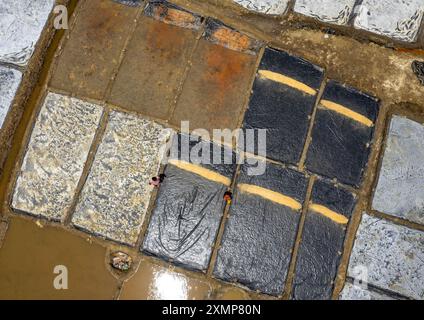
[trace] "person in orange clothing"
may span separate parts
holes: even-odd
[[[230,205],[232,201],[232,193],[230,191],[226,191],[228,192],[225,192],[223,197],[224,201],[226,201],[227,204]]]

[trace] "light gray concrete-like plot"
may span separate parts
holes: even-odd
[[[363,288],[361,286],[357,286],[348,282],[347,281],[340,295],[339,299],[342,300],[394,300],[396,299],[390,297],[390,296],[383,294],[381,294],[372,290]]]
[[[290,0],[233,0],[233,1],[247,9],[253,11],[260,13],[272,15],[280,15],[284,13],[287,9],[288,4]]]
[[[398,116],[394,116],[391,121],[389,132],[379,178],[372,205],[375,210],[409,220],[418,223],[424,224],[424,125],[403,117]]]
[[[72,221],[75,227],[120,243],[132,245],[136,243],[150,199],[152,188],[149,184],[149,179],[157,174],[165,147],[166,142],[170,135],[170,131],[151,121],[129,114],[118,112],[111,112],[108,124],[86,182],[81,193]]]
[[[48,93],[36,122],[28,145],[19,176],[16,183],[12,204],[13,209],[54,220],[61,220],[68,212],[80,178],[103,111],[102,107],[72,98],[52,93]]]
[[[361,276],[367,275],[368,280],[367,282],[375,287],[393,292],[406,297],[414,299],[424,299],[424,232],[415,230],[364,214],[359,228],[357,234],[348,269],[348,276],[352,278],[358,278],[359,273]]]
[[[34,50],[36,44],[48,19],[49,15],[52,10],[55,0],[0,0],[0,61],[6,62],[22,66],[27,64]]]
[[[294,8],[294,11],[304,15],[312,17],[317,19],[323,22],[336,24],[341,25],[346,25],[351,17],[355,3],[355,0],[296,0]]]
[[[357,16],[353,25],[357,28],[369,31],[398,40],[409,42],[414,42],[417,38],[418,32],[422,21],[424,10],[424,0],[363,0],[362,4],[357,7]]]
[[[18,88],[22,78],[22,72],[6,67],[0,66],[0,130],[2,127],[10,107],[14,99],[15,94]]]

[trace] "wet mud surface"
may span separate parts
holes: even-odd
[[[167,119],[170,115],[171,109],[178,92],[190,59],[202,27],[200,17],[181,11],[175,11],[179,14],[184,13],[188,15],[182,18],[178,16],[164,23],[160,21],[161,17],[157,11],[162,7],[152,5],[151,11],[147,8],[144,17],[139,21],[134,34],[128,46],[128,51],[122,63],[108,101],[129,110],[133,110],[154,118]]]
[[[91,0],[84,3],[77,18],[78,22],[75,27],[69,35],[69,39],[59,59],[51,80],[51,86],[57,89],[75,93],[81,96],[99,100],[103,99],[112,77],[120,61],[121,49],[124,45],[133,27],[139,8],[122,5],[112,1]]]
[[[175,125],[179,126],[181,121],[190,119],[191,128],[204,128],[208,130],[217,129],[237,129],[238,122],[245,100],[244,94],[250,89],[250,76],[254,71],[257,56],[251,54],[234,50],[222,45],[228,42],[236,46],[242,39],[235,37],[227,38],[224,42],[214,43],[203,37],[199,42],[193,55],[198,58],[192,60],[192,65],[189,71],[177,104],[170,122]],[[231,29],[228,33],[236,33]]]

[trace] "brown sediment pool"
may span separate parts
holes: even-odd
[[[181,273],[172,269],[151,263],[145,259],[143,259],[136,274],[124,284],[119,299],[122,300],[200,300],[209,298],[212,291],[211,285],[204,281],[188,277]]]
[[[83,238],[68,232],[64,232],[62,229],[49,226],[40,227],[34,221],[23,218],[13,217],[10,221],[7,233],[0,251],[0,299],[113,299],[118,287],[118,282],[108,271],[105,264],[106,249],[98,244],[91,243]],[[58,265],[66,266],[68,271],[68,290],[57,290],[54,286],[54,279],[59,275],[54,273],[54,268]]]

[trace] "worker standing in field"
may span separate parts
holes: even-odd
[[[155,177],[152,177],[151,182],[150,180],[149,185],[151,185],[155,187],[159,187],[159,186],[164,180],[166,176],[165,174],[161,174]]]
[[[229,191],[227,191],[225,192],[223,197],[224,201],[226,201],[227,204],[230,205],[232,201],[232,193]]]

